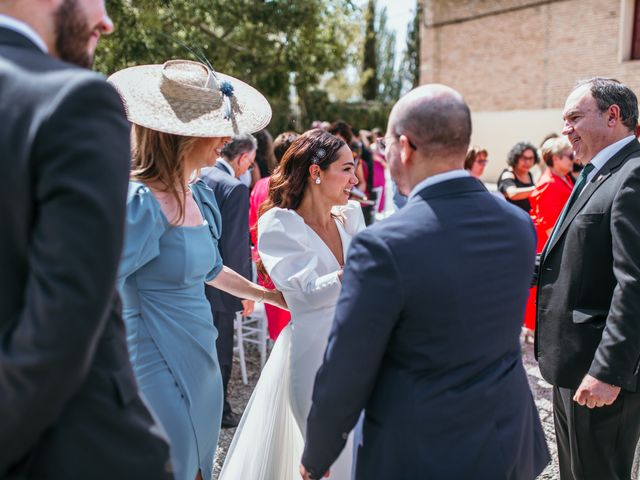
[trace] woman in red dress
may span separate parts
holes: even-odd
[[[573,153],[571,145],[565,137],[548,139],[541,148],[541,156],[548,167],[542,175],[529,199],[531,204],[530,214],[536,229],[538,242],[536,253],[540,254],[558,218],[573,189],[573,180],[570,174],[573,167]],[[525,315],[525,341],[531,342],[533,338],[533,332],[535,328],[536,308],[535,304],[536,294],[536,288],[532,287],[530,292]]]
[[[259,209],[261,205],[266,199],[268,195],[270,177],[268,176],[257,181],[251,193],[250,200],[249,221],[251,237],[253,247],[252,254],[254,261],[258,261],[257,244],[257,223],[259,215]],[[271,340],[275,341],[281,330],[290,322],[290,313],[286,310],[281,309],[265,303],[265,313],[267,317],[268,329]],[[291,131],[286,131],[277,136],[273,143],[273,148],[277,165],[288,148],[299,135],[295,132]],[[270,288],[274,288],[271,279],[267,276],[258,273],[258,284]]]

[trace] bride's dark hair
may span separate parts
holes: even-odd
[[[268,197],[259,209],[259,217],[272,208],[277,207],[296,210],[301,203],[308,185],[310,176],[309,167],[314,163],[318,165],[321,170],[325,170],[338,159],[338,151],[346,144],[343,140],[321,129],[313,129],[302,134],[290,145],[270,179]],[[260,273],[266,273],[261,261],[257,261],[257,266]]]

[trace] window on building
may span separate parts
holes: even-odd
[[[632,43],[631,48],[631,59],[636,60],[640,59],[640,0],[635,0],[634,16],[633,25]]]

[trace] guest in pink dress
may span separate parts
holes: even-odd
[[[250,196],[249,222],[252,244],[252,254],[254,262],[258,260],[257,245],[257,223],[259,215],[259,209],[263,202],[267,199],[270,180],[270,176],[266,176],[256,182]],[[281,331],[290,322],[290,312],[273,306],[269,304],[265,304],[265,311],[267,318],[269,334],[270,338],[275,341]],[[288,131],[282,133],[275,138],[273,145],[273,151],[277,165],[290,145],[299,135],[292,131]],[[258,276],[258,283],[267,288],[274,288],[273,283],[270,278],[259,273]]]

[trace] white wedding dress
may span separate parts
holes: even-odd
[[[291,312],[291,322],[280,334],[246,408],[229,449],[219,480],[296,480],[300,478],[299,467],[303,450],[307,416],[310,410],[315,375],[322,362],[341,286],[338,274],[341,267],[329,248],[294,210],[274,208],[265,213],[258,221],[258,251],[267,271],[278,289],[282,291]],[[355,202],[333,208],[345,258],[352,237],[365,227],[360,205]],[[351,435],[342,452],[331,468],[331,480],[351,480],[353,441]]]

